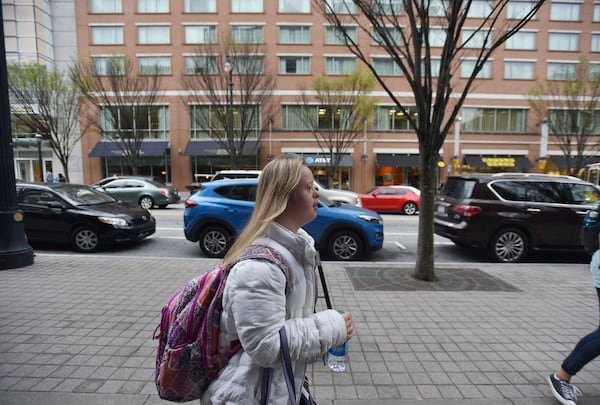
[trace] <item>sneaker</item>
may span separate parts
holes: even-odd
[[[577,397],[582,395],[581,391],[578,388],[566,381],[558,379],[554,374],[552,374],[546,378],[549,384],[553,394],[556,399],[564,405],[577,405]]]

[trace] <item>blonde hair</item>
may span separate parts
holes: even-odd
[[[288,201],[294,190],[300,182],[304,160],[300,157],[293,155],[273,160],[264,167],[260,176],[256,193],[256,201],[250,220],[224,258],[224,265],[233,263],[272,222],[283,213],[287,206]]]

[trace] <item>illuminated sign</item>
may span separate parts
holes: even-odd
[[[489,167],[514,167],[516,166],[515,159],[511,157],[482,157],[481,160]]]

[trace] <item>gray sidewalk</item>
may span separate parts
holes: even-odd
[[[544,378],[558,367],[578,339],[598,326],[598,303],[587,266],[582,264],[469,264],[467,270],[457,265],[439,264],[440,288],[435,290],[406,276],[405,264],[361,262],[355,263],[324,262],[325,270],[333,306],[353,312],[357,335],[350,342],[350,371],[334,375],[321,364],[315,364],[308,373],[319,405],[399,404],[410,405],[446,404],[485,405],[524,404],[558,404],[550,394]],[[108,257],[97,255],[37,255],[33,266],[0,272],[0,404],[165,404],[156,395],[153,379],[156,344],[151,337],[159,320],[161,307],[171,295],[189,279],[210,266],[215,261],[203,259]],[[600,362],[598,358],[572,380],[584,392],[579,405],[600,404]]]

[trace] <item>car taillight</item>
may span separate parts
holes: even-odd
[[[198,206],[198,203],[195,201],[190,199],[186,199],[184,203],[185,208],[193,207],[194,206]]]
[[[159,189],[158,191],[163,195],[168,197],[169,195],[169,190],[165,189]]]
[[[481,213],[481,209],[479,206],[465,205],[460,205],[452,208],[452,212],[456,213],[462,216],[469,217],[474,216],[480,213]]]

